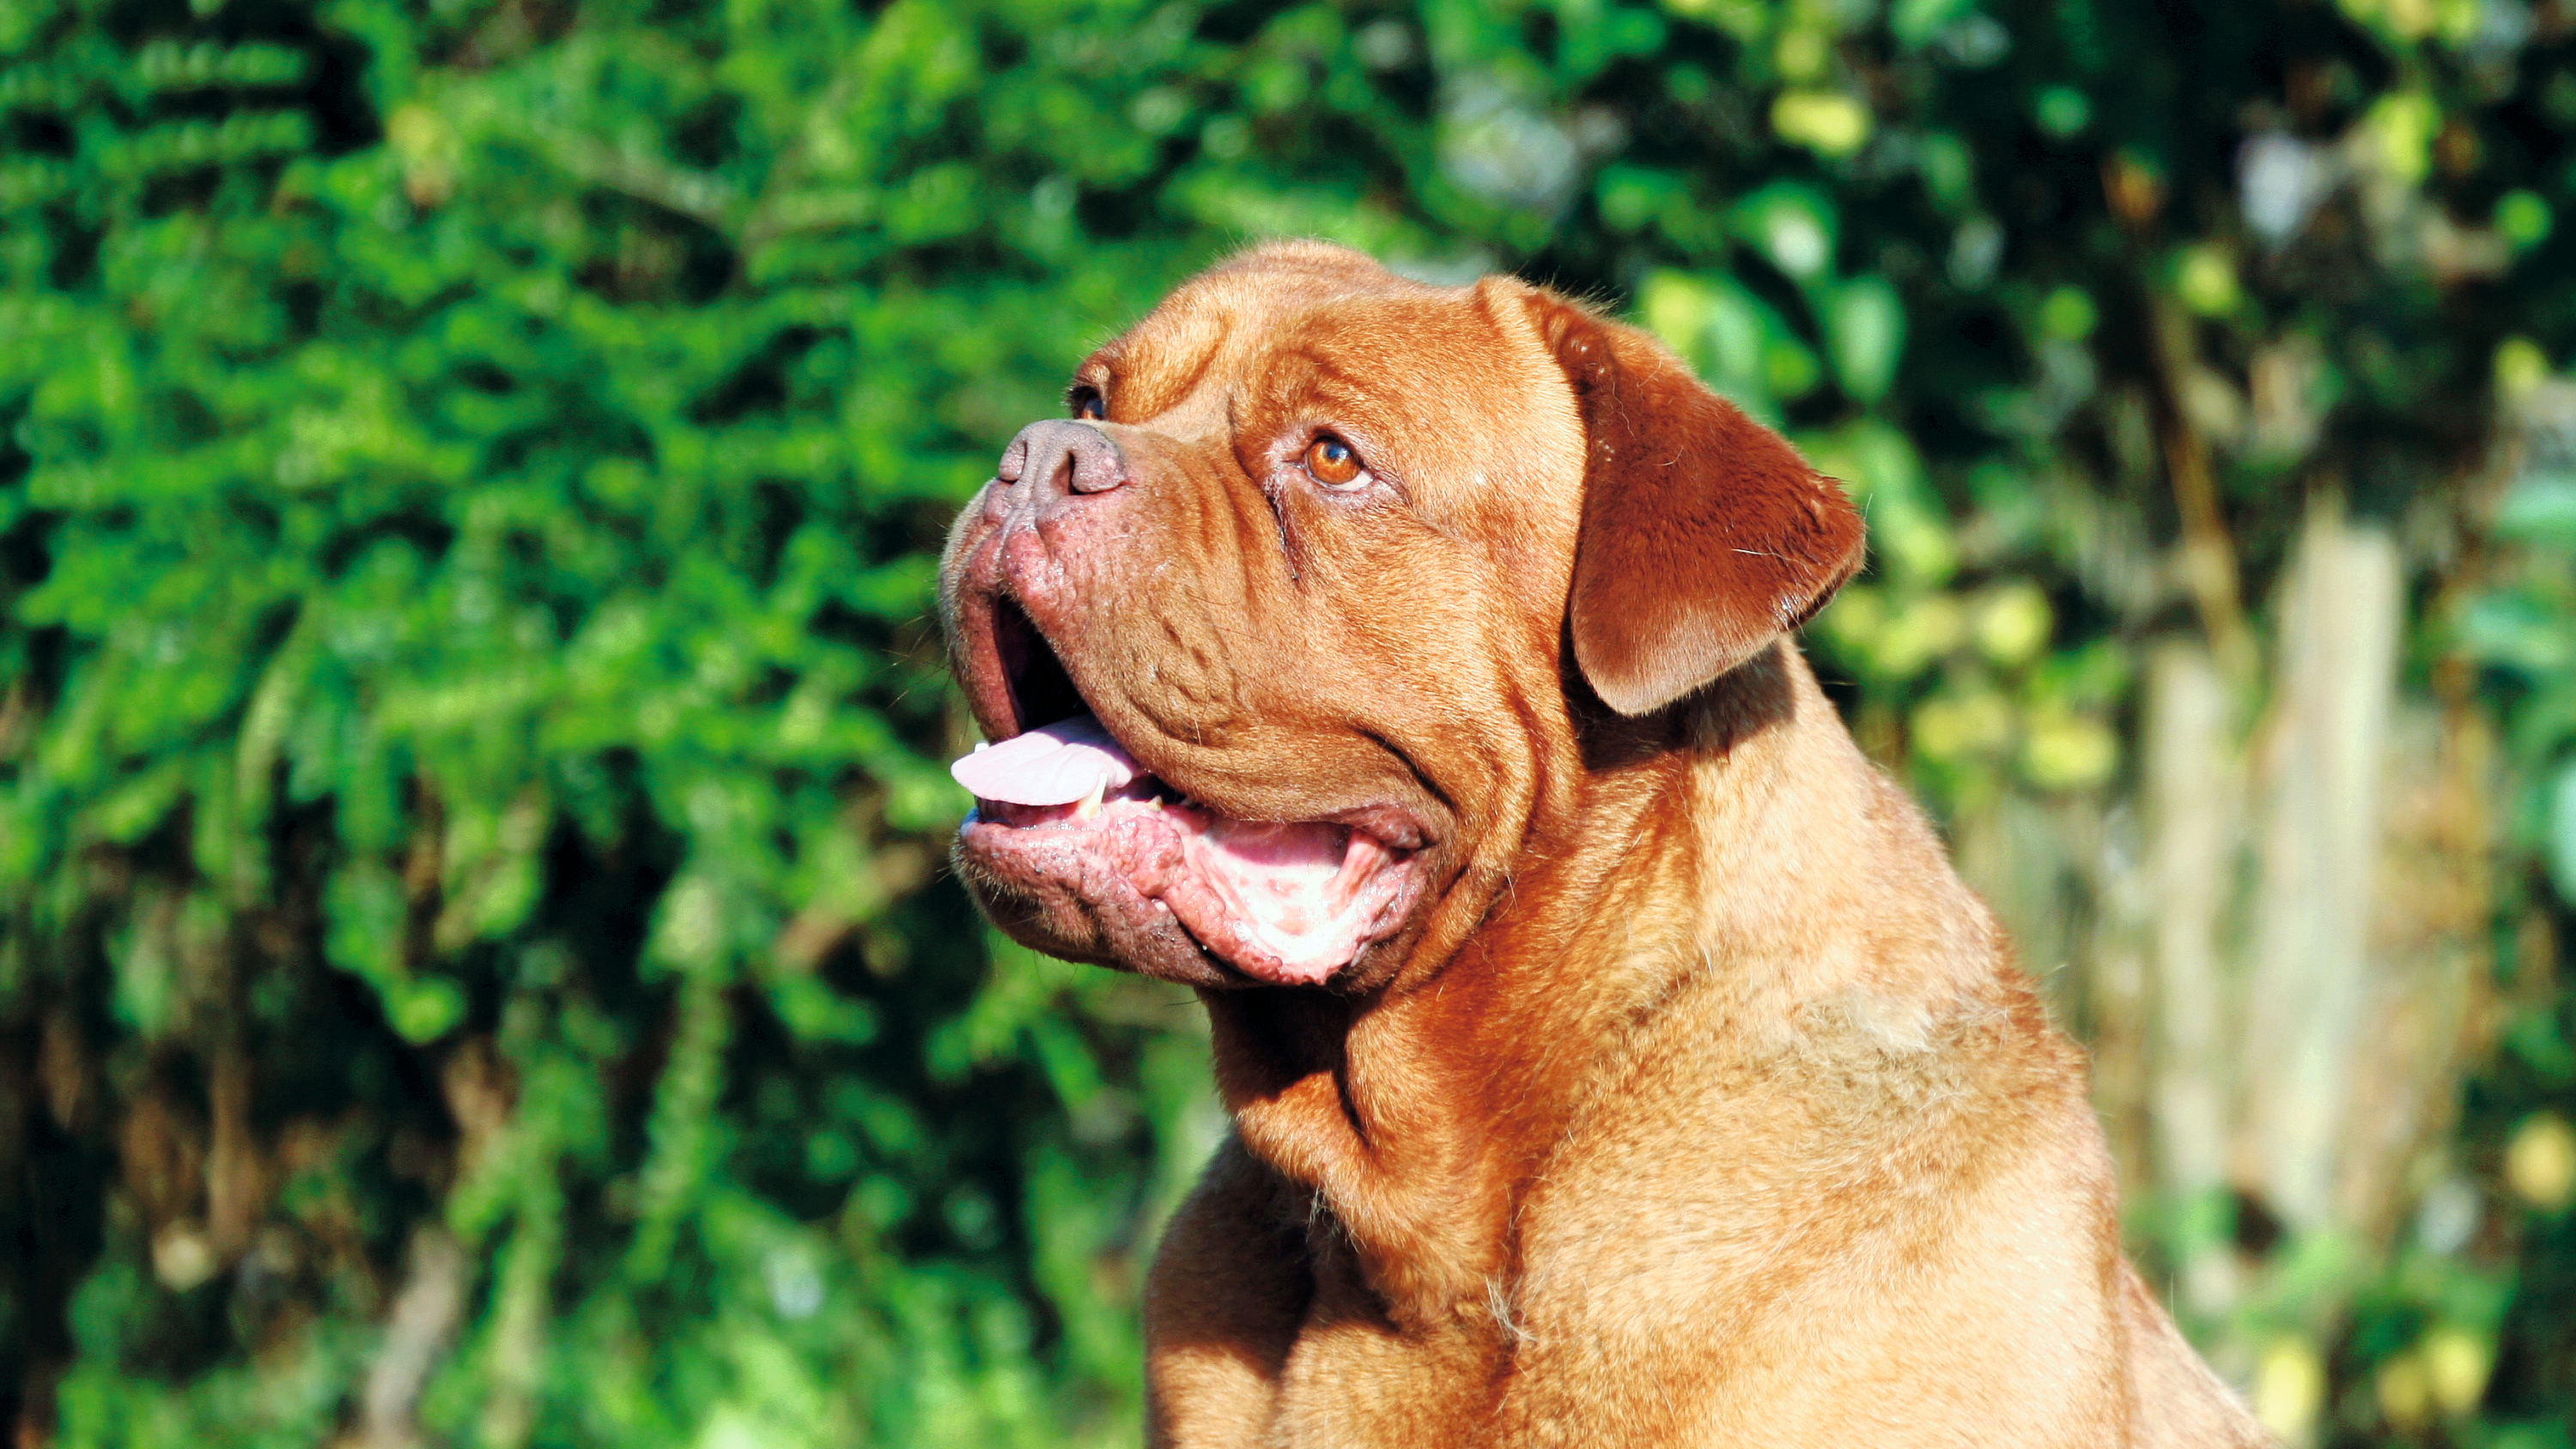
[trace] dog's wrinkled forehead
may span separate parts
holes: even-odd
[[[1529,532],[1531,509],[1568,521],[1581,473],[1581,426],[1564,378],[1528,320],[1528,287],[1506,277],[1456,289],[1399,278],[1361,255],[1323,244],[1271,245],[1195,277],[1084,364],[1073,381],[1101,392],[1111,420],[1181,439],[1225,439],[1251,447],[1277,431],[1318,427],[1346,437],[1381,474],[1397,480],[1424,520],[1499,543]]]
[[[1228,395],[1274,349],[1296,320],[1350,299],[1432,290],[1393,276],[1366,259],[1333,248],[1272,248],[1252,253],[1186,281],[1127,332],[1095,353],[1077,376],[1077,382],[1101,388],[1119,421],[1150,422],[1174,436],[1194,436],[1226,427]]]

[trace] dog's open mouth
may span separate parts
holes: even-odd
[[[964,829],[966,846],[1030,886],[1037,882],[1088,897],[1094,912],[1130,907],[1169,914],[1208,954],[1246,976],[1277,985],[1322,984],[1403,923],[1409,855],[1360,827],[1329,821],[1273,822],[1231,818],[1189,798],[1148,771],[1083,706],[1061,664],[1016,612],[1004,604],[994,640],[1021,721],[1066,709],[1078,711],[976,750],[953,763],[952,774],[978,798]]]

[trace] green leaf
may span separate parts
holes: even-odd
[[[1875,275],[1855,278],[1831,289],[1826,311],[1827,333],[1837,378],[1845,392],[1864,405],[1874,405],[1884,397],[1893,382],[1904,343],[1905,321],[1903,305],[1892,285]]]
[[[2576,472],[2550,471],[2523,474],[2505,495],[2496,515],[2495,530],[2500,537],[2576,548]]]
[[[1951,25],[1975,10],[1977,0],[1895,0],[1889,10],[1889,27],[1900,46],[1907,50],[1917,50]]]
[[[1737,232],[1774,266],[1793,280],[1807,283],[1830,275],[1837,243],[1837,219],[1834,205],[1811,187],[1791,182],[1775,182],[1742,199],[1731,211]]]
[[[2547,857],[2551,881],[2562,901],[2576,907],[2576,759],[2571,759],[2558,766],[2549,788],[2549,825]]]

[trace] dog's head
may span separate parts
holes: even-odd
[[[1709,684],[1816,610],[1860,561],[1862,525],[1840,491],[1644,335],[1507,276],[1449,290],[1400,279],[1353,251],[1301,242],[1261,247],[1197,276],[1075,371],[1067,417],[1024,428],[953,532],[942,567],[942,603],[957,676],[992,742],[956,766],[980,802],[958,837],[960,871],[994,920],[1038,950],[1204,985],[1382,983],[1435,915],[1481,918],[1544,799],[1579,796],[1582,720],[1649,715]]]

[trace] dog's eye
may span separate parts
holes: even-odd
[[[1353,449],[1340,438],[1326,434],[1318,437],[1307,447],[1302,459],[1303,467],[1317,483],[1330,488],[1351,489],[1364,485],[1370,476]]]
[[[1067,400],[1074,417],[1087,420],[1105,420],[1105,399],[1097,389],[1086,386],[1073,388]]]

